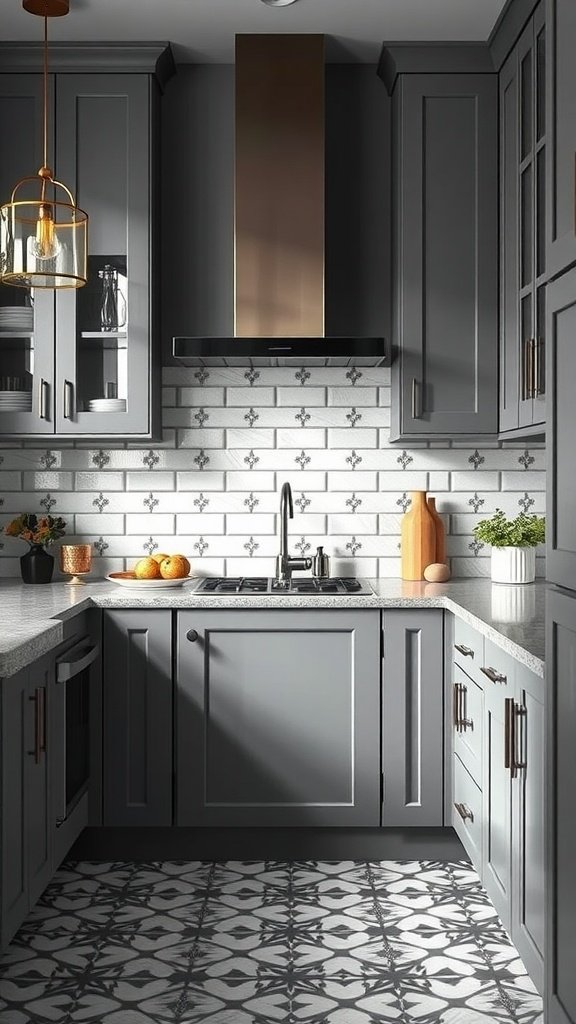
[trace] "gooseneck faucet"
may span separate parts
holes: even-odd
[[[291,486],[286,482],[282,485],[280,503],[280,552],[276,560],[276,580],[287,582],[291,579],[293,570],[304,571],[311,569],[312,565],[312,559],[307,557],[298,558],[290,555],[288,551],[288,519],[294,516]]]

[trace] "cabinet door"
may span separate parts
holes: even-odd
[[[506,700],[513,700],[515,692],[515,662],[488,641],[485,641],[485,667],[489,670],[495,670],[498,677],[495,682],[487,676],[484,691],[483,754],[483,872],[482,879],[505,928],[510,932],[511,924],[512,877],[512,782],[507,761],[507,749]]]
[[[57,432],[65,434],[147,434],[150,430],[151,363],[150,358],[151,321],[150,314],[151,94],[153,86],[148,75],[95,75],[58,75],[56,91],[58,173],[75,193],[77,204],[89,214],[88,284],[80,290],[59,293],[57,304],[58,353],[57,378]],[[103,330],[101,319],[103,281],[98,275],[108,265],[118,274],[117,318],[111,329]],[[90,401],[112,397],[125,401],[125,411],[90,411]]]
[[[547,1024],[576,1024],[576,931],[574,924],[576,917],[576,798],[574,786],[576,775],[576,746],[574,742],[574,724],[576,720],[576,601],[574,597],[550,590],[547,597],[547,669],[546,690],[547,712],[547,853],[546,890],[547,912],[546,975]]]
[[[518,766],[512,786],[513,798],[512,814],[513,864],[512,939],[540,993],[543,989],[543,965],[545,930],[545,848],[544,791],[545,735],[544,680],[520,664],[517,665],[512,757]]]
[[[28,699],[28,669],[4,681],[1,688],[2,729],[2,881],[1,943],[5,946],[24,919],[29,909],[27,871],[27,836],[25,810],[26,776],[28,757],[28,720],[30,716],[30,707]]]
[[[54,296],[52,292],[1,285],[0,290],[0,314],[5,307],[17,307],[9,317],[7,311],[0,319],[0,435],[36,435],[54,433]],[[35,175],[42,163],[41,139],[42,111],[42,80],[40,75],[26,74],[10,75],[0,74],[0,128],[3,138],[10,141],[2,149],[0,164],[0,205],[9,201],[14,187],[21,178]],[[34,195],[29,184],[16,198],[30,198]],[[53,139],[50,135],[49,146],[53,157]],[[19,410],[8,408],[9,404],[22,406]],[[22,321],[18,322],[18,310],[22,310]]]
[[[396,248],[395,331],[398,356],[393,365],[393,384],[396,394],[393,406],[392,440],[417,436],[494,433],[497,429],[497,340],[498,318],[497,224],[498,112],[496,75],[453,74],[401,75],[395,90],[397,243]]]
[[[103,824],[109,826],[172,825],[172,667],[171,648],[172,614],[169,610],[120,610],[105,612],[104,631]]]
[[[384,780],[382,822],[383,826],[441,826],[443,822],[443,697],[444,681],[443,644],[443,612],[439,610],[409,611],[393,610],[383,613],[384,649],[382,688],[382,760]]]
[[[548,180],[547,197],[547,264],[549,275],[556,276],[576,261],[576,189],[576,66],[574,60],[574,41],[576,37],[576,5],[573,0],[547,0],[547,72],[546,113],[550,133],[547,160]]]
[[[519,112],[518,57],[516,50],[511,54],[501,70],[499,82],[500,96],[500,207],[501,229],[500,238],[501,274],[500,397],[499,428],[501,432],[518,428],[520,375],[519,274],[519,228],[518,205],[519,167]]]
[[[34,663],[29,670],[28,695],[29,712],[27,717],[25,733],[26,739],[26,825],[29,901],[32,906],[45,889],[52,875],[53,861],[53,819],[51,811],[51,787],[49,737],[48,732],[49,704],[54,687],[54,662],[52,656],[48,655]]]
[[[550,582],[570,588],[576,587],[576,518],[573,511],[576,506],[576,474],[574,470],[574,439],[576,432],[576,408],[575,397],[576,361],[576,270],[572,270],[547,287],[547,302],[548,376],[552,406],[550,418],[547,477],[547,507],[549,511],[547,523],[547,577]]]
[[[378,826],[380,822],[380,767],[379,748],[380,716],[379,613],[375,611],[202,611],[179,612],[177,662],[177,825]]]

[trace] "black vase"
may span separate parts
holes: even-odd
[[[23,582],[27,584],[47,584],[51,582],[54,568],[54,557],[48,553],[42,545],[38,544],[33,544],[28,552],[20,558],[21,572]]]

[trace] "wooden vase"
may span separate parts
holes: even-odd
[[[411,508],[403,517],[401,527],[401,566],[402,580],[422,580],[426,566],[436,561],[436,529],[435,522],[426,502],[426,491],[416,491],[411,494]]]
[[[446,564],[446,537],[444,524],[436,509],[436,497],[429,497],[427,501],[428,508],[434,521],[436,534],[436,556],[434,560],[437,563]]]

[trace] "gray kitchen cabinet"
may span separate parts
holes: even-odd
[[[498,227],[497,175],[498,163],[497,110],[497,78],[495,74],[398,74],[393,91],[395,204],[394,358],[391,440],[493,434],[497,431]]]
[[[576,916],[576,804],[574,785],[576,774],[576,746],[574,742],[574,723],[576,719],[576,601],[573,596],[550,589],[547,596],[547,683],[546,687],[547,791],[547,837],[546,906],[547,912],[546,961],[546,991],[545,1004],[547,1024],[576,1024],[576,931],[574,927]]]
[[[574,42],[576,38],[576,6],[572,0],[546,0],[547,42],[546,118],[549,129],[549,144],[547,148],[547,208],[546,212],[547,234],[546,259],[549,276],[556,276],[576,262],[576,181],[576,66],[574,60]]]
[[[47,732],[49,703],[53,687],[54,663],[50,656],[46,656],[15,676],[3,681],[1,694],[2,778],[2,798],[1,819],[2,835],[1,920],[0,935],[2,946],[8,942],[45,888],[52,875],[53,825],[51,818],[51,787],[49,751],[50,738]]]
[[[545,291],[546,279],[545,200],[545,161],[547,134],[544,104],[545,86],[545,11],[541,2],[500,72],[500,214],[501,221],[500,326],[500,398],[499,431],[506,437],[531,435],[543,431],[545,426]]]
[[[444,640],[444,613],[440,610],[399,610],[388,610],[383,613],[382,743],[383,798],[381,823],[385,826],[441,826],[443,822],[443,773],[444,750],[443,738]]]
[[[576,577],[576,518],[573,511],[576,506],[576,474],[574,470],[574,442],[576,423],[575,400],[576,372],[576,268],[547,285],[547,373],[551,398],[550,422],[547,452],[547,578],[551,583],[574,589]]]
[[[103,760],[103,824],[109,826],[172,825],[172,719],[173,697],[172,672],[172,614],[170,610],[149,609],[105,611],[104,615]]]
[[[178,613],[177,642],[176,773],[177,777],[176,824],[191,826],[379,826],[380,818],[380,615],[376,610],[182,611]]]
[[[23,377],[32,391],[31,411],[19,413],[0,412],[0,436],[50,435],[63,438],[82,437],[151,438],[160,432],[159,333],[157,310],[158,199],[157,142],[159,123],[159,88],[156,64],[161,61],[164,81],[170,52],[154,44],[144,52],[128,46],[109,52],[78,47],[78,52],[53,55],[50,99],[51,165],[75,195],[77,204],[89,214],[88,249],[88,282],[82,289],[34,292],[34,328],[28,335],[0,337],[0,374]],[[36,151],[41,137],[41,77],[31,73],[25,56],[7,46],[0,47],[0,131],[12,139],[10,158],[0,170],[3,202],[19,176],[35,173],[41,161]],[[106,266],[114,269],[119,283],[118,324],[103,330],[101,315],[103,281],[99,276]],[[124,399],[125,408],[109,411],[95,410],[91,402],[109,397]],[[24,301],[21,289],[2,287],[0,303],[14,305]],[[63,69],[77,66],[89,68],[90,74],[75,74]],[[2,74],[6,66],[23,73]]]

